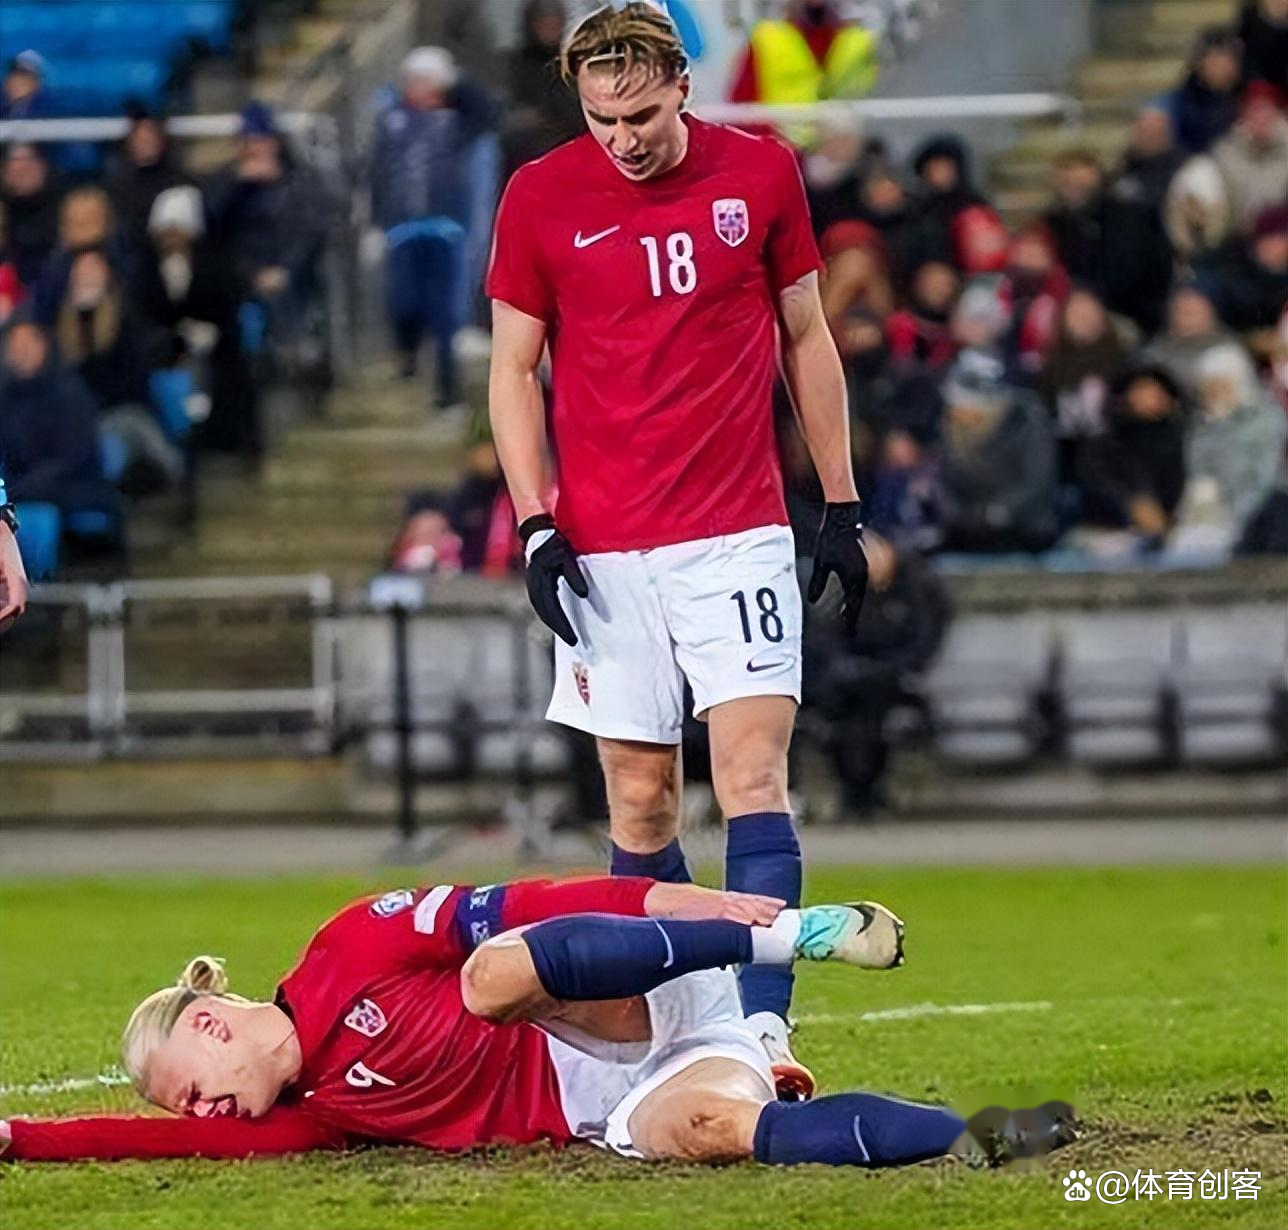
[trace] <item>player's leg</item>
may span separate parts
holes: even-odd
[[[674,745],[645,743],[599,737],[597,744],[609,802],[612,874],[644,876],[665,882],[686,883],[692,880],[677,836],[681,793],[680,749]]]
[[[725,880],[727,889],[779,897],[795,908],[800,904],[802,877],[801,854],[788,800],[788,753],[797,707],[794,697],[773,695],[743,697],[712,706],[706,713],[710,734],[713,788],[728,825]],[[793,976],[791,967],[758,966],[745,968],[740,975],[744,1009],[748,1017],[767,1011],[785,1020],[791,999]]]
[[[719,1163],[752,1157],[769,1165],[823,1164],[874,1167],[905,1164],[973,1149],[966,1121],[948,1109],[866,1093],[844,1093],[795,1104],[776,1102],[757,1069],[733,1058],[714,1058],[693,1063],[649,1093],[631,1112],[627,1126],[631,1145],[646,1158]]]
[[[483,943],[467,960],[461,971],[462,996],[467,1011],[503,1024],[556,1016],[564,1003],[624,999],[639,996],[686,974],[736,965],[789,964],[796,959],[835,960],[865,968],[889,968],[901,962],[903,926],[886,908],[865,902],[857,906],[817,906],[802,910],[782,910],[771,926],[753,926],[727,920],[692,921],[595,914],[566,915],[512,931]]]

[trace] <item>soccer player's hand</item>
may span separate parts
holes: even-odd
[[[695,921],[726,920],[751,925],[769,926],[787,904],[783,900],[759,895],[709,889],[690,884],[676,884],[659,882],[650,889],[645,898],[645,909],[648,917]]]
[[[825,591],[829,577],[835,573],[842,586],[842,617],[847,633],[854,635],[868,583],[869,567],[863,544],[860,502],[827,503],[816,541],[813,559],[813,568],[808,589],[808,598],[811,603],[817,603]]]
[[[28,582],[16,539],[7,524],[0,523],[0,634],[4,631],[23,614],[28,598]]]
[[[12,1143],[12,1132],[8,1122],[0,1118],[0,1156],[3,1156]]]
[[[571,545],[555,527],[553,518],[546,513],[526,518],[518,529],[525,548],[527,591],[534,610],[544,624],[570,646],[576,646],[578,639],[560,602],[559,581],[564,579],[576,597],[588,598],[588,586]]]

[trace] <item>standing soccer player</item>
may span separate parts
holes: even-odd
[[[649,3],[599,9],[565,40],[561,70],[580,98],[590,132],[517,171],[501,201],[487,290],[495,305],[490,401],[495,440],[526,544],[528,590],[538,615],[556,634],[556,677],[549,718],[595,734],[608,788],[614,872],[680,882],[689,877],[677,839],[683,687],[689,681],[696,715],[709,724],[714,789],[728,826],[726,886],[800,903],[802,861],[787,802],[787,754],[800,693],[801,610],[772,420],[771,393],[780,362],[828,504],[815,550],[809,597],[817,601],[833,571],[843,584],[846,622],[856,621],[867,578],[851,462],[843,371],[820,306],[817,253],[796,160],[788,147],[684,114],[689,85],[683,44],[668,17]],[[789,1055],[786,1020],[792,985],[791,966],[744,968],[742,998],[784,1082],[808,1096],[814,1078]],[[553,375],[550,438],[537,369],[549,344]]]

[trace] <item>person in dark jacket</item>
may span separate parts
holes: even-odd
[[[1171,114],[1164,105],[1150,104],[1142,108],[1134,119],[1122,163],[1111,186],[1112,195],[1117,200],[1136,204],[1148,210],[1155,219],[1161,220],[1163,206],[1172,180],[1190,155],[1177,144]]]
[[[1236,331],[1266,330],[1275,327],[1288,300],[1288,206],[1268,210],[1259,216],[1248,242],[1235,241],[1212,256],[1198,271],[1200,284],[1207,290],[1217,307],[1223,322]]]
[[[1168,98],[1178,141],[1186,149],[1193,153],[1204,153],[1230,129],[1238,118],[1240,92],[1243,79],[1243,44],[1235,33],[1227,27],[1206,28],[1200,35],[1185,80]]]
[[[162,122],[141,104],[133,103],[126,106],[129,128],[115,160],[109,165],[105,185],[115,207],[121,236],[128,250],[133,253],[142,252],[148,245],[148,224],[153,204],[159,194],[168,188],[191,183],[191,178],[184,169],[179,153],[170,142]]]
[[[889,763],[890,741],[886,719],[901,704],[916,708],[915,678],[932,662],[951,622],[951,604],[944,585],[916,553],[899,553],[879,535],[868,533],[865,545],[871,568],[871,586],[854,636],[845,635],[835,619],[820,618],[813,608],[806,615],[802,694],[802,711],[825,720],[824,743],[842,788],[842,806],[846,817],[863,817],[888,804],[882,781]]]
[[[972,350],[961,353],[950,371],[944,390],[945,415],[936,496],[939,521],[945,550],[994,553],[1043,551],[1054,543],[1059,531],[1056,510],[1056,444],[1049,414],[1034,394],[1007,383],[1005,363],[995,354]]]
[[[57,246],[59,225],[59,205],[62,194],[61,184],[41,149],[36,145],[19,143],[8,146],[0,173],[0,200],[4,204],[8,250],[19,280],[28,290],[34,286],[44,265]]]
[[[956,268],[944,261],[932,260],[924,263],[914,274],[907,307],[890,315],[885,321],[886,336],[892,364],[899,372],[944,370],[952,360],[957,348],[950,329],[953,311],[961,291],[961,280]]]
[[[378,119],[370,170],[373,221],[386,233],[388,308],[406,376],[413,374],[421,338],[427,331],[435,339],[440,406],[460,401],[453,346],[456,334],[468,321],[472,300],[481,284],[497,190],[500,154],[494,105],[482,89],[462,77],[449,52],[433,46],[412,50],[403,65],[404,89],[399,103]]]
[[[503,138],[507,176],[521,164],[538,157],[584,131],[585,125],[578,97],[563,81],[556,67],[567,16],[564,0],[526,0],[521,19],[521,39],[509,62],[508,97]]]
[[[1125,373],[1113,385],[1105,433],[1083,453],[1080,480],[1084,501],[1083,520],[1088,524],[1132,529],[1150,545],[1161,545],[1171,527],[1185,487],[1185,410],[1180,388],[1163,368],[1143,365]]]
[[[45,329],[31,320],[11,321],[3,338],[3,363],[0,367],[0,457],[3,461],[9,497],[13,502],[55,505],[63,515],[89,508],[115,507],[115,495],[101,476],[96,403],[80,377],[60,365]]]
[[[44,87],[47,63],[38,52],[29,49],[19,53],[10,60],[0,90],[0,120],[10,121],[31,120],[53,117],[55,111],[49,92]]]
[[[1244,47],[1244,62],[1245,74],[1248,79],[1266,81],[1288,95],[1288,0],[1247,0],[1240,16],[1238,33]]]
[[[303,303],[320,293],[320,264],[329,223],[329,199],[317,176],[296,158],[279,131],[271,109],[256,101],[243,108],[237,156],[234,165],[215,179],[206,198],[212,237],[225,248],[244,295],[254,297],[286,318]]]
[[[973,183],[969,151],[964,141],[954,134],[943,134],[929,138],[919,147],[913,158],[913,168],[920,190],[917,211],[920,244],[924,255],[930,256],[935,244],[950,241],[956,267],[966,275],[999,272],[1005,265],[1007,249],[1006,230],[997,215]]]
[[[195,186],[181,185],[163,191],[154,202],[149,223],[149,243],[139,262],[133,297],[156,343],[160,365],[179,381],[165,384],[167,389],[184,388],[210,406],[208,413],[195,437],[201,446],[223,451],[241,451],[252,455],[259,450],[258,398],[247,359],[243,352],[238,316],[240,299],[237,279],[220,249],[206,236],[201,196]],[[175,411],[199,419],[184,405]]]
[[[1129,317],[1148,333],[1154,330],[1161,321],[1172,276],[1172,252],[1159,220],[1146,205],[1118,198],[1106,190],[1104,174],[1094,153],[1075,149],[1059,156],[1054,163],[1056,197],[1041,219],[1054,240],[1060,263],[1073,281],[1093,288],[1111,310]]]

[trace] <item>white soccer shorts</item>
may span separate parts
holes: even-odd
[[[688,973],[646,994],[652,1033],[652,1042],[635,1044],[611,1043],[591,1038],[559,1021],[547,1028],[549,1050],[557,1072],[562,1106],[567,1121],[575,1136],[628,1157],[641,1158],[630,1137],[629,1118],[642,1101],[658,1087],[696,1062],[716,1058],[740,1062],[754,1071],[764,1083],[767,1101],[774,1099],[774,1080],[770,1062],[757,1036],[744,1020],[736,975],[729,968]]]
[[[572,648],[556,637],[555,682],[547,718],[601,737],[664,744],[680,743],[685,678],[693,690],[695,715],[700,718],[714,705],[744,697],[780,694],[800,700],[802,618],[792,533],[787,527],[769,526],[733,534],[640,551],[583,554],[578,559],[590,591],[587,600],[577,599],[561,581],[561,598],[580,643]]]

